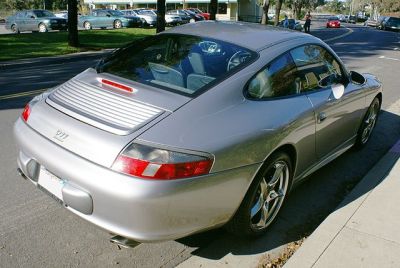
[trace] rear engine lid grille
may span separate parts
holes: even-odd
[[[120,94],[116,91],[106,90],[97,86],[80,81],[76,79],[72,79],[62,85],[52,93],[46,101],[51,106],[72,117],[106,131],[120,135],[126,135],[133,132],[162,114],[164,111],[156,107],[133,100],[130,97]]]

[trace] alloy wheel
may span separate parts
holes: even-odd
[[[278,160],[266,171],[258,186],[255,198],[254,198],[250,213],[251,227],[256,230],[265,229],[270,224],[277,214],[282,204],[287,193],[290,175],[289,166],[284,160]]]
[[[116,20],[114,24],[114,28],[118,29],[122,27],[122,22],[120,20]]]
[[[374,101],[368,110],[368,114],[364,122],[365,127],[364,128],[362,132],[361,139],[362,144],[365,144],[369,139],[376,123],[377,118],[379,110],[379,101]]]
[[[44,24],[40,24],[39,27],[39,32],[43,33],[46,32],[47,32],[47,28]]]

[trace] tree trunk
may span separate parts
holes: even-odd
[[[261,22],[261,24],[266,24],[264,25],[268,24],[268,14],[270,2],[269,0],[264,0],[263,7],[263,14]]]
[[[218,0],[211,0],[210,3],[210,20],[215,20],[216,18],[217,11],[218,7]]]
[[[156,32],[159,33],[164,31],[165,29],[165,10],[166,0],[157,0],[157,25]]]
[[[68,45],[74,47],[79,47],[78,30],[77,26],[78,22],[78,5],[77,0],[68,0]]]
[[[274,24],[276,27],[279,23],[279,20],[280,12],[283,0],[277,0],[276,2],[275,15]]]

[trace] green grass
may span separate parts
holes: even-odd
[[[109,48],[117,48],[136,39],[155,34],[155,29],[129,28],[128,29],[79,31],[79,36],[80,48],[69,47],[67,40],[68,36],[67,32],[33,33],[14,34],[0,35],[0,61],[39,57],[52,56],[60,55],[84,51],[99,50]]]

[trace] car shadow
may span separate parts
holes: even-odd
[[[368,144],[361,150],[351,149],[338,158],[316,172],[292,191],[277,218],[265,235],[256,239],[245,239],[234,236],[227,232],[222,228],[190,236],[176,241],[188,246],[198,248],[190,254],[214,260],[219,260],[228,254],[239,255],[251,255],[271,251],[292,242],[297,241],[311,234],[326,217],[337,209],[351,202],[374,188],[378,183],[370,183],[367,188],[352,195],[352,199],[346,199],[346,203],[342,203],[343,199],[348,195],[357,184],[391,147],[397,143],[400,132],[400,117],[387,111],[382,111],[379,116],[379,120]],[[382,169],[375,175],[384,178],[388,171],[395,163],[398,157],[392,157],[386,165],[387,169]]]

